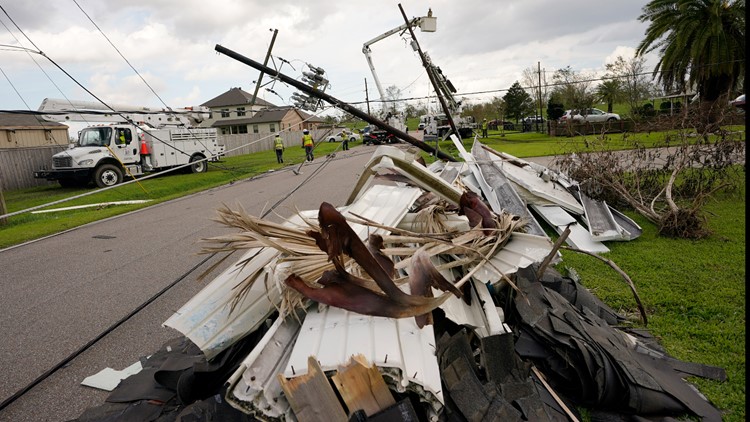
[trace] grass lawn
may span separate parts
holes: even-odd
[[[689,379],[724,413],[726,422],[746,420],[745,400],[745,180],[739,190],[718,193],[705,209],[712,235],[703,240],[683,240],[658,237],[655,226],[637,215],[622,209],[644,229],[643,235],[632,242],[607,242],[611,251],[605,254],[632,278],[649,316],[648,330],[660,339],[669,354],[681,360],[719,366],[726,370],[728,379],[725,383],[694,378]],[[279,168],[272,150],[260,153],[227,158],[210,166],[205,174],[173,174],[142,181],[145,192],[136,183],[103,192],[92,189],[63,189],[55,186],[4,192],[9,213],[88,192],[95,194],[58,205],[62,207],[83,204],[148,198],[157,203]],[[0,227],[0,248],[9,246],[148,205],[129,205],[43,214],[23,214],[11,217],[6,225]],[[615,272],[594,258],[564,250],[560,271],[572,268],[581,276],[582,283],[614,309],[632,317],[638,326],[635,302],[627,286]],[[496,149],[521,157],[552,155],[571,151],[574,145],[584,142],[584,138],[553,138],[544,134],[490,131],[490,137],[481,141]],[[284,165],[299,165],[305,157],[302,148],[287,148]],[[663,139],[663,133],[637,134],[640,143],[655,145]],[[316,148],[316,158],[335,151],[341,144],[323,142]],[[607,138],[612,147],[626,146],[629,135],[615,134]],[[451,142],[441,142],[439,148],[455,157],[459,156]],[[469,148],[473,140],[468,139],[463,143]],[[361,148],[361,143],[353,143],[354,150]]]

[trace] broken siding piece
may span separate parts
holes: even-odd
[[[531,204],[530,207],[535,210],[538,214],[554,228],[558,234],[563,233],[566,227],[570,227],[571,231],[566,240],[567,244],[575,248],[594,253],[604,253],[610,251],[603,243],[591,239],[590,233],[577,222],[577,220],[560,207],[554,206],[540,206]]]
[[[603,201],[598,201],[591,198],[579,191],[579,196],[583,205],[586,219],[590,235],[593,240],[601,241],[618,240],[624,240],[628,235],[616,221],[610,210],[610,207]]]
[[[370,416],[395,404],[396,402],[376,366],[372,365],[361,355],[355,355],[348,366],[339,369],[331,378],[338,391],[348,408],[350,413],[362,409],[366,415]]]
[[[299,311],[296,318],[292,316],[285,319],[277,318],[253,350],[246,358],[228,381],[228,386],[225,398],[230,405],[239,410],[258,418],[275,420],[286,418],[288,421],[292,412],[288,402],[284,396],[276,375],[283,370],[287,363],[301,326],[298,318],[304,318],[304,313]]]
[[[526,228],[528,233],[546,237],[546,234],[534,217],[528,210],[524,202],[505,176],[489,162],[488,153],[482,149],[476,141],[473,150],[477,155],[469,154],[458,139],[452,134],[451,138],[470,168],[484,195],[493,211],[498,214],[505,212],[524,218],[528,221]]]
[[[287,379],[304,374],[306,357],[312,355],[317,358],[323,371],[332,371],[345,364],[351,356],[361,354],[370,362],[378,367],[390,387],[400,392],[408,390],[416,392],[422,401],[428,403],[434,412],[439,412],[443,405],[440,376],[434,351],[435,339],[432,325],[419,329],[414,318],[395,319],[362,315],[338,308],[321,306],[322,310],[312,309],[308,312],[291,356],[283,374]]]
[[[414,156],[392,146],[381,145],[376,150],[371,159],[366,165],[346,203],[348,205],[356,201],[364,192],[366,187],[370,185],[379,171],[393,171],[407,178],[416,185],[435,194],[453,204],[457,206],[462,192],[414,160]]]
[[[320,421],[341,422],[347,422],[347,416],[329,382],[327,378],[314,356],[309,356],[307,360],[307,373],[288,381],[282,374],[278,375],[279,382],[299,422],[316,422]]]
[[[579,215],[583,214],[584,210],[582,206],[576,198],[562,186],[549,178],[545,181],[533,167],[529,166],[517,166],[514,161],[504,160],[496,155],[487,154],[487,158],[492,160],[496,167],[502,171],[509,180],[522,187],[533,195],[537,197],[541,198],[541,203],[551,202],[569,211]],[[533,203],[530,199],[528,203]]]

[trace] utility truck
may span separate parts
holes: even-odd
[[[44,119],[59,122],[84,122],[88,124],[95,122],[100,124],[85,127],[79,132],[77,142],[70,144],[68,149],[53,155],[51,169],[44,168],[34,172],[34,177],[58,182],[63,187],[84,186],[92,182],[99,187],[109,187],[120,183],[127,177],[140,176],[148,172],[156,172],[179,166],[185,166],[185,172],[200,173],[207,171],[208,161],[217,161],[224,153],[224,146],[218,144],[216,129],[194,127],[209,115],[206,107],[197,107],[181,109],[158,110],[145,107],[122,106],[107,108],[95,102],[45,99],[39,109]]]

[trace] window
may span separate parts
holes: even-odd
[[[275,125],[276,124],[272,123],[270,125],[269,123],[270,132],[272,133],[276,132]]]
[[[244,116],[246,115],[245,108],[243,107],[238,107],[236,110],[238,118],[239,117]]]
[[[253,133],[259,133],[259,128],[257,124],[253,125]]]
[[[229,109],[221,109],[221,116],[222,118],[226,118],[230,117]]]

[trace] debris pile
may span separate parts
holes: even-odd
[[[151,420],[378,421],[553,421],[582,420],[578,408],[588,408],[592,416],[653,419],[685,415],[720,421],[720,412],[683,379],[687,375],[726,379],[723,369],[673,360],[645,331],[628,328],[628,322],[570,277],[561,275],[551,265],[561,262],[560,243],[593,255],[608,251],[604,241],[632,241],[642,233],[637,224],[605,203],[590,200],[565,175],[493,150],[475,141],[471,154],[454,138],[464,163],[438,161],[425,167],[412,152],[389,146],[378,147],[345,205],[339,207],[323,202],[317,210],[302,211],[279,225],[224,206],[217,219],[238,232],[210,239],[204,253],[240,251],[244,256],[217,277],[163,324],[185,334],[142,362],[142,371],[121,381],[104,404],[86,411],[77,421]],[[561,234],[556,243],[547,236],[537,216]]]

